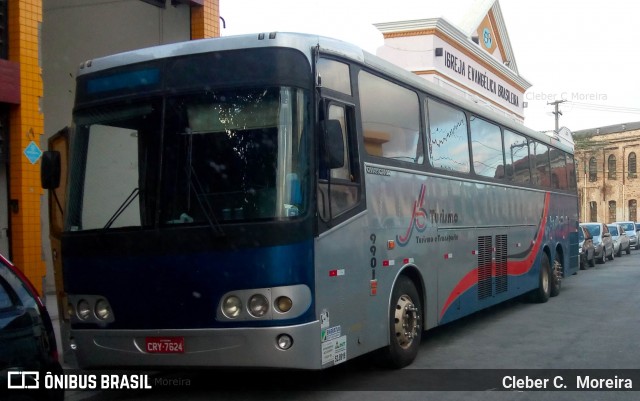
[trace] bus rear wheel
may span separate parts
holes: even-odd
[[[396,369],[402,368],[411,364],[417,356],[421,339],[422,330],[423,312],[420,297],[415,285],[407,276],[400,276],[395,284],[392,295],[389,313],[389,324],[390,342],[388,346],[382,350],[382,362],[386,367]]]
[[[550,284],[550,296],[554,297],[559,295],[561,288],[563,272],[562,263],[561,265],[559,253],[556,255],[551,273]]]
[[[544,303],[548,301],[551,295],[551,268],[548,256],[543,253],[540,267],[539,282],[538,288],[530,292],[530,298],[533,302],[538,303]]]

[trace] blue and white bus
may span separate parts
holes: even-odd
[[[423,79],[343,41],[306,34],[270,33],[199,40],[144,49],[86,61],[80,66],[68,148],[68,171],[61,180],[66,188],[61,264],[73,346],[81,367],[231,366],[324,369],[376,350],[391,367],[409,366],[417,355],[422,332],[523,294],[542,303],[560,292],[562,280],[578,270],[577,199],[573,147],[440,90]],[[45,188],[53,188],[60,167],[53,152],[44,158]]]

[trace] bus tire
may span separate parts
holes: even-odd
[[[551,291],[551,269],[549,259],[547,255],[543,253],[540,269],[538,288],[530,292],[530,298],[533,302],[538,303],[544,303],[548,301],[550,297]]]
[[[562,280],[562,265],[560,262],[558,253],[554,260],[553,270],[551,270],[550,287],[550,296],[553,297],[558,296],[561,290]]]
[[[424,316],[419,293],[416,288],[415,284],[406,276],[399,276],[393,290],[389,312],[389,326],[390,342],[388,346],[381,351],[382,363],[386,368],[399,369],[409,365],[413,362],[417,355],[421,339],[423,318]]]

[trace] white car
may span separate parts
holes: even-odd
[[[640,242],[637,235],[635,226],[635,222],[631,221],[617,221],[613,224],[620,224],[625,231],[630,241],[630,246],[636,250],[640,249]]]

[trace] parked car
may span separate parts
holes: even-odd
[[[635,222],[635,227],[637,235],[638,234],[640,234],[640,222]]]
[[[586,270],[587,266],[594,267],[595,265],[595,248],[593,244],[593,240],[591,235],[586,227],[580,226],[578,230],[579,240],[579,256],[580,254],[579,264],[580,270]]]
[[[631,247],[637,250],[640,249],[640,241],[638,241],[638,235],[637,237],[635,222],[631,221],[617,221],[613,223],[620,224],[626,232],[627,236],[628,236],[630,241]]]
[[[614,245],[614,252],[616,256],[621,257],[623,250],[626,254],[630,254],[631,248],[630,241],[626,233],[621,224],[612,223],[607,225],[613,241]]]
[[[43,384],[45,375],[48,371],[54,374],[62,374],[63,370],[58,358],[57,344],[51,319],[45,306],[31,282],[8,260],[0,254],[0,399],[33,400],[64,400],[64,390],[46,390]],[[13,388],[22,384],[22,377],[14,373],[20,371],[39,372],[38,389],[19,390],[14,388],[8,389],[10,383]],[[25,383],[36,386],[32,382],[28,382],[30,376],[26,376]],[[8,382],[11,371],[11,383]]]
[[[583,226],[587,228],[592,237],[596,255],[596,261],[603,264],[607,259],[614,260],[615,255],[614,250],[613,241],[609,232],[607,225],[599,222],[589,222],[587,223],[580,223],[580,226]]]

